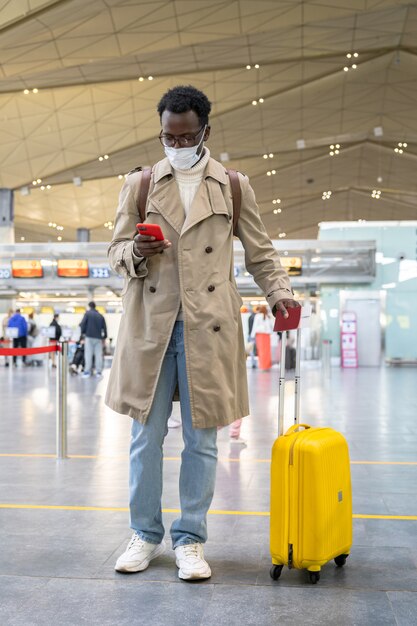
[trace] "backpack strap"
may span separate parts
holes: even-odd
[[[237,233],[237,227],[240,214],[242,195],[241,190],[240,183],[237,171],[232,169],[227,169],[226,171],[229,177],[232,192],[233,210],[233,233],[236,237]]]
[[[152,172],[152,168],[144,168],[142,171],[142,175],[137,204],[139,214],[141,222],[144,222],[146,218],[146,207],[148,196],[151,178]]]

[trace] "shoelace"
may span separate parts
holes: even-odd
[[[128,549],[133,548],[131,547],[140,548],[145,544],[145,541],[142,539],[136,534],[132,537],[132,538],[128,547]]]
[[[182,547],[184,548],[184,553],[186,557],[194,557],[198,558],[200,557],[198,549],[198,544],[186,544]]]

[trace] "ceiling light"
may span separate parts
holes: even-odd
[[[119,174],[118,177],[119,180],[123,179],[123,175],[121,174]]]
[[[356,58],[359,56],[359,53],[356,52],[352,55]]]
[[[264,102],[264,98],[260,98],[258,101],[259,103],[263,103]]]
[[[381,195],[381,190],[378,190],[374,189],[371,194],[372,198],[377,199],[379,199]]]
[[[263,156],[264,159],[267,159],[268,157],[267,153],[266,155],[265,153]]]
[[[356,64],[352,64],[351,68],[352,66],[352,69],[356,69],[357,67],[357,65]]]
[[[274,204],[279,204],[281,203],[281,199],[277,198],[278,199],[275,199],[271,202]]]
[[[26,95],[30,93],[29,89],[26,89],[22,92]]]
[[[274,156],[274,154],[273,153],[269,153],[268,157],[269,155],[269,158],[273,158]]]
[[[42,182],[42,179],[38,178],[36,181],[38,184]]]
[[[33,88],[35,89],[32,89],[32,92],[36,94],[36,92],[37,94],[39,90],[37,88]]]
[[[102,156],[98,157],[99,162],[100,161],[103,161],[103,159],[104,161],[103,156]]]
[[[260,65],[259,67],[259,64],[255,64],[254,68],[255,66],[255,69],[259,69]]]
[[[25,237],[23,235],[20,239],[21,241],[25,241]]]
[[[345,55],[347,56],[346,57],[350,59],[352,56],[352,55],[353,54],[349,53]]]
[[[255,100],[253,100],[252,103],[252,105],[256,106],[257,105],[257,101]]]
[[[76,186],[81,187],[82,185],[82,178],[80,177],[74,177],[73,180],[73,184]]]
[[[249,70],[251,69],[251,65],[246,65],[246,69]]]
[[[20,192],[22,196],[28,196],[30,194],[30,190],[28,186],[24,186],[20,188]]]
[[[57,239],[58,241],[62,241],[62,236],[58,236]]]
[[[35,180],[33,180],[32,183],[35,187],[37,185],[37,181]]]
[[[152,76],[148,76],[148,80],[151,81],[155,78]]]
[[[377,126],[376,128],[375,126],[373,130],[374,136],[383,136],[383,128],[380,126]]]
[[[138,78],[138,80],[139,82],[143,82],[145,80],[144,77],[143,78],[142,76]]]
[[[45,190],[45,186],[43,184],[40,188],[42,191]]]
[[[342,69],[346,72],[349,70],[349,67],[346,66]]]
[[[297,149],[304,149],[306,146],[305,140],[304,139],[300,139],[296,141],[296,145]]]
[[[49,189],[47,190],[51,189],[51,185],[49,183],[46,187],[46,189]]]
[[[105,160],[109,159],[109,155],[107,154],[105,154],[104,157]]]

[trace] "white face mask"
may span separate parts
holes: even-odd
[[[182,148],[164,147],[165,154],[174,169],[191,169],[198,161],[200,157],[199,149],[204,139],[205,130],[206,126],[205,125],[201,140],[198,145],[187,148]]]

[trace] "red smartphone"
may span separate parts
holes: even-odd
[[[155,224],[145,223],[138,223],[136,226],[140,234],[148,236],[153,236],[158,241],[164,241],[164,236],[161,229],[159,225]]]
[[[300,323],[301,313],[302,309],[301,306],[296,308],[290,307],[286,308],[289,315],[289,317],[285,319],[280,311],[277,312],[275,319],[274,331],[284,331],[288,330],[297,329]]]

